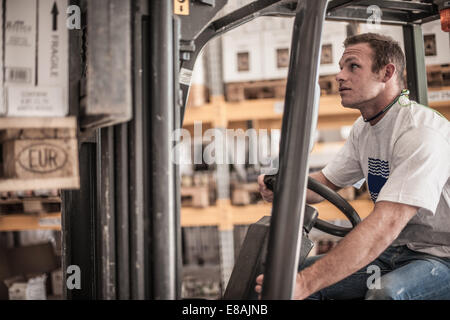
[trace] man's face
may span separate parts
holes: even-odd
[[[346,48],[339,63],[341,70],[335,77],[339,84],[339,93],[341,97],[341,102],[344,107],[359,109],[366,102],[376,98],[384,87],[385,84],[382,80],[383,68],[377,73],[372,72],[373,49],[366,43],[360,43]]]

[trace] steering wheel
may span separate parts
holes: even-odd
[[[320,219],[317,219],[313,227],[332,235],[343,237],[351,231],[355,226],[361,222],[361,218],[353,207],[340,195],[335,191],[325,185],[310,177],[308,179],[308,189],[309,189],[323,197],[339,209],[347,218],[351,223],[353,227],[340,227]],[[276,183],[277,175],[264,175],[264,182],[268,189],[273,191]]]

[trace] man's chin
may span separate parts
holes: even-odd
[[[357,109],[358,109],[357,105],[358,104],[351,101],[346,100],[341,98],[341,105],[346,108]]]

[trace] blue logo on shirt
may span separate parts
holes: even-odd
[[[368,186],[370,195],[373,202],[377,200],[378,195],[380,191],[389,177],[389,165],[388,161],[385,161],[377,159],[369,158],[368,161]]]

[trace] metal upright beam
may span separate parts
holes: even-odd
[[[97,205],[98,219],[97,224],[97,244],[98,256],[100,259],[100,273],[98,278],[99,284],[99,299],[112,300],[116,299],[116,290],[117,286],[116,277],[116,263],[115,212],[115,198],[114,189],[115,184],[114,177],[114,127],[108,127],[98,130],[97,157],[97,196],[98,200]]]
[[[144,245],[145,243],[146,226],[144,213],[145,209],[144,182],[144,169],[146,156],[144,152],[144,144],[146,141],[144,131],[144,109],[147,105],[147,90],[143,90],[147,84],[144,77],[147,76],[148,69],[144,66],[144,55],[146,48],[145,46],[149,39],[143,36],[148,34],[144,20],[144,15],[148,13],[148,1],[142,0],[133,2],[134,8],[134,15],[133,32],[134,36],[133,65],[134,74],[133,79],[134,88],[133,111],[133,117],[128,126],[129,142],[129,209],[130,263],[130,299],[137,300],[145,300],[146,276],[145,278],[146,265]]]
[[[92,300],[98,298],[96,281],[98,274],[98,261],[96,257],[96,209],[96,136],[91,134],[85,142],[79,144],[79,164],[80,190],[65,190],[61,192],[62,238],[62,260],[63,280],[74,274],[67,274],[67,267],[72,266],[78,266],[80,273],[80,288],[69,288],[64,286],[63,294],[65,299],[72,300]],[[69,111],[72,116],[79,116],[80,106],[80,83],[82,72],[82,58],[80,54],[81,48],[82,30],[72,30],[69,34]],[[80,6],[80,0],[71,0],[69,4]]]
[[[407,87],[410,91],[410,98],[424,105],[428,105],[427,79],[425,63],[424,43],[423,38],[422,30],[420,25],[405,25],[403,28],[404,44],[406,61],[407,81]]]
[[[309,167],[308,162],[312,128],[314,109],[319,104],[315,99],[315,91],[318,78],[318,70],[321,45],[321,36],[327,1],[323,0],[313,1],[303,1],[299,0],[295,19],[290,62],[286,93],[280,150],[279,180],[284,182],[276,185],[273,205],[264,283],[262,295],[262,299],[292,299],[301,243],[301,228],[303,221]]]
[[[64,285],[64,298],[70,300],[93,300],[98,298],[97,289],[97,283],[95,280],[99,275],[96,244],[97,238],[95,231],[96,217],[96,205],[97,201],[96,196],[96,145],[95,140],[92,142],[87,142],[80,145],[79,152],[80,176],[80,190],[62,191],[62,266],[64,279],[73,274],[67,274],[67,268],[74,265],[78,267],[80,272],[80,288],[69,288]]]
[[[151,94],[149,116],[150,141],[148,152],[151,168],[147,177],[150,189],[148,195],[151,202],[150,222],[151,228],[152,293],[154,299],[176,299],[176,232],[175,227],[176,223],[174,189],[174,169],[171,154],[172,149],[171,136],[173,129],[173,51],[173,1],[159,0],[152,0],[150,4],[150,54],[151,64],[148,69],[151,78],[149,90]]]
[[[181,174],[179,165],[174,162],[174,187],[175,209],[176,250],[176,299],[181,299],[182,295],[181,289],[182,279],[182,245],[181,222]],[[173,61],[174,65],[174,102],[174,115],[173,117],[174,121],[173,126],[175,130],[181,128],[181,102],[182,94],[179,82],[180,60],[180,36],[181,32],[180,25],[180,21],[178,17],[174,17],[173,25],[174,35],[173,41],[174,51]]]
[[[115,173],[115,209],[116,220],[117,258],[117,299],[124,300],[130,299],[130,269],[129,265],[130,257],[129,250],[130,246],[129,241],[129,183],[128,168],[129,170],[128,159],[129,155],[128,150],[128,124],[119,124],[114,127],[114,145]]]

